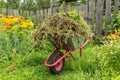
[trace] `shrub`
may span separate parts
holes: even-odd
[[[109,33],[111,33],[120,32],[120,11],[117,15],[116,19],[114,18],[113,18],[111,23],[109,27]]]
[[[119,48],[120,42],[118,43],[113,43],[109,44],[111,43],[107,44],[106,44],[97,49],[97,54],[98,54],[97,56],[97,60],[99,64],[99,65],[101,68],[102,69],[107,68],[105,69],[109,68],[107,69],[112,69],[120,73],[120,66],[119,68],[120,64],[119,65],[120,61],[120,57],[119,59],[120,55],[120,46]]]

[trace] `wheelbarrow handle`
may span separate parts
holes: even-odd
[[[82,48],[92,39],[95,34],[93,32],[89,37],[82,45],[77,48],[78,49]]]
[[[83,44],[84,45],[82,45],[78,48],[76,49],[80,49],[80,57],[82,57],[82,48],[92,39],[95,34],[96,33],[92,33],[89,37]]]
[[[95,34],[96,33],[92,33],[89,37],[89,39],[92,39]]]

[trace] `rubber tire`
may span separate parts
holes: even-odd
[[[57,51],[55,51],[52,55],[49,61],[50,64],[54,63],[57,59],[63,55],[61,52]],[[51,73],[53,74],[57,74],[61,72],[64,66],[65,59],[64,61],[64,59],[60,60],[64,62],[61,63],[63,63],[61,68],[58,72],[55,67],[56,66],[50,67],[49,68]]]

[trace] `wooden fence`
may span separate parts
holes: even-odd
[[[111,20],[111,12],[114,16],[114,18],[116,18],[116,14],[118,13],[120,5],[120,1],[118,0],[114,0],[114,5],[111,6],[111,4],[113,0],[98,0],[96,1],[98,2],[94,2],[97,0],[89,0],[88,1],[85,5],[75,6],[69,7],[67,8],[69,11],[76,10],[78,14],[84,13],[82,15],[85,19],[91,26],[92,31],[96,32],[98,35],[101,34],[102,34],[104,28],[105,32],[107,32],[108,26],[110,24]],[[43,20],[44,16],[44,15],[48,14],[52,14],[61,12],[63,10],[59,7],[52,7],[54,8],[45,9],[38,11],[34,12],[30,11],[16,10],[8,9],[10,10],[5,9],[1,9],[2,14],[7,15],[22,16],[28,16],[34,18],[39,21]],[[104,24],[106,25],[103,25],[103,23],[104,21],[105,22]]]

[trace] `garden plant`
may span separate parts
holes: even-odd
[[[44,64],[44,62],[46,59],[55,48],[51,43],[51,39],[55,38],[62,39],[73,50],[85,41],[89,36],[92,33],[95,32],[96,28],[96,23],[95,19],[100,17],[96,17],[95,14],[89,13],[83,13],[83,14],[77,11],[72,11],[55,13],[55,11],[51,12],[55,14],[45,15],[42,17],[37,17],[42,20],[36,20],[37,13],[42,13],[49,12],[49,8],[48,10],[45,9],[50,7],[50,3],[50,1],[44,0],[34,0],[38,3],[32,7],[31,5],[35,4],[37,3],[31,3],[34,1],[30,0],[23,0],[27,2],[23,3],[18,0],[13,4],[17,4],[21,3],[21,5],[19,5],[11,6],[13,0],[5,0],[9,2],[5,2],[1,0],[1,6],[7,9],[11,8],[12,9],[19,9],[25,10],[34,11],[34,15],[20,16],[21,15],[10,15],[8,10],[8,14],[0,14],[0,80],[120,80],[120,15],[119,8],[117,13],[116,11],[116,17],[113,13],[113,7],[118,6],[116,5],[118,0],[112,0],[111,5],[112,9],[110,14],[107,14],[111,17],[110,22],[110,24],[106,27],[107,31],[106,30],[107,35],[102,35],[102,33],[98,36],[96,33],[93,39],[83,48],[83,54],[81,58],[78,51],[76,51],[71,54],[74,54],[75,60],[74,60],[68,55],[65,59],[66,63],[64,64],[63,71],[62,71],[58,74],[51,74],[49,70]],[[93,4],[86,7],[83,5],[81,6],[83,7],[78,9],[85,9],[85,10],[89,7],[91,7],[87,10],[92,11]],[[65,51],[62,47],[60,42],[58,40],[57,44],[62,51],[65,52]],[[103,27],[101,28],[105,28],[105,20],[103,20],[103,23],[101,23]],[[51,6],[51,8],[59,11],[57,7]],[[90,4],[92,0],[86,1],[88,0],[81,0],[84,1]],[[97,9],[98,10],[96,5],[94,5],[94,8],[97,13]],[[102,0],[95,0],[95,4],[96,3]],[[103,1],[107,4],[107,1],[111,1],[109,0],[105,0]],[[92,15],[96,18],[91,20]],[[93,24],[93,32],[91,30],[92,26],[90,25]],[[99,43],[96,43],[96,39],[94,38],[98,38],[97,39]],[[70,3],[70,5],[74,5],[74,1],[73,3]],[[38,12],[35,10],[42,10],[41,12],[39,11]],[[105,15],[103,14],[104,19],[106,19]],[[103,9],[103,13],[105,13],[106,15],[107,10],[106,13]],[[88,14],[88,18],[86,18],[86,14]],[[107,8],[107,5],[102,7]],[[93,23],[89,22],[93,20]],[[77,5],[73,8],[78,7]],[[43,5],[45,4],[49,4],[49,5]],[[25,15],[24,12],[22,13]],[[102,14],[101,12],[99,15]],[[85,15],[85,17],[82,16]],[[108,10],[109,13],[109,8]]]

